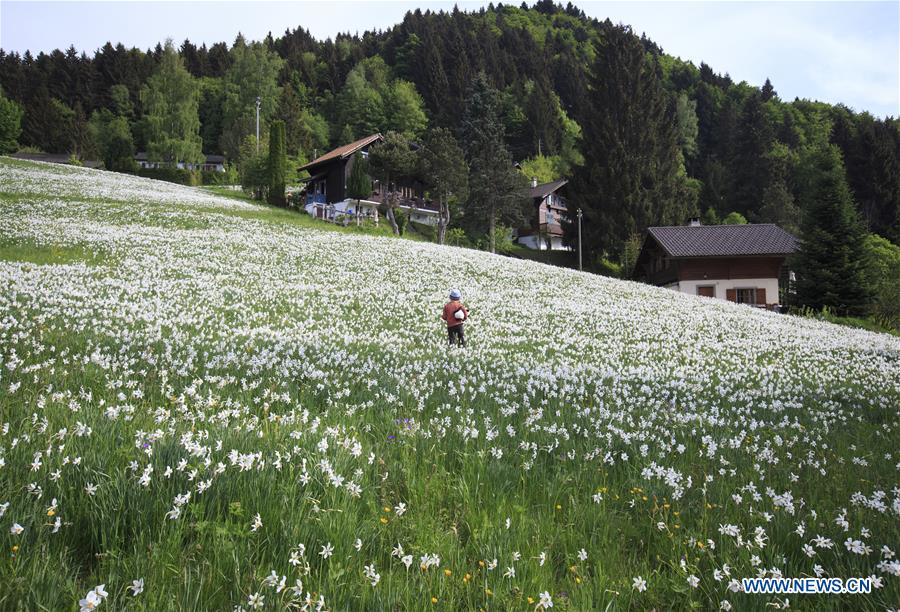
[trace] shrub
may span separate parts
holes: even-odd
[[[164,168],[141,168],[136,172],[140,176],[190,186],[196,186],[201,184],[201,176],[200,172],[172,167]]]
[[[396,223],[398,227],[399,234],[402,236],[404,234],[406,226],[408,221],[407,216],[405,212],[397,208],[393,210]]]

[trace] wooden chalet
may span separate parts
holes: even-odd
[[[529,192],[534,207],[529,226],[516,230],[515,242],[528,248],[538,250],[568,250],[563,241],[563,229],[561,223],[568,213],[566,199],[563,194],[567,179],[561,179],[539,185],[534,177]]]
[[[773,224],[756,224],[703,226],[695,219],[687,226],[649,227],[632,275],[637,280],[691,294],[742,303],[762,308],[774,309],[779,303],[780,283],[786,282],[788,273],[785,264],[786,257],[797,250],[798,242],[794,236]]]
[[[383,203],[386,191],[378,180],[373,180],[370,196],[359,201],[349,198],[346,192],[348,179],[351,173],[354,155],[358,152],[363,158],[367,158],[371,147],[384,139],[381,134],[374,134],[335,149],[300,167],[299,171],[308,171],[310,176],[306,181],[305,209],[312,216],[333,221],[343,218],[356,216],[378,218],[378,206]],[[437,226],[439,215],[439,206],[424,198],[424,185],[419,181],[407,178],[402,178],[390,187],[399,194],[398,208],[406,213],[410,221]]]

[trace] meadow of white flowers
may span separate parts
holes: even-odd
[[[169,184],[123,175],[2,159],[0,171],[0,607],[4,609],[499,609],[723,608],[888,609],[900,607],[900,434],[900,339],[478,252],[394,239],[305,229],[269,219],[267,209]],[[775,596],[742,594],[740,577],[872,577],[876,588],[870,595]],[[470,310],[466,349],[448,349],[440,312],[450,287],[459,287]]]

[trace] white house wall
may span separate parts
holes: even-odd
[[[715,287],[715,298],[725,300],[727,289],[750,288],[765,288],[767,303],[771,304],[779,302],[779,286],[777,278],[758,278],[756,279],[732,279],[718,280],[717,279],[681,281],[665,287],[693,295],[698,295],[697,287],[710,286]]]

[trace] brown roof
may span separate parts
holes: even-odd
[[[542,184],[530,188],[530,197],[542,199],[558,190],[569,181],[566,179],[560,179]]]
[[[652,227],[648,229],[649,235],[654,238],[670,257],[703,257],[785,255],[795,252],[798,246],[797,239],[792,235],[774,224],[746,224],[742,225],[684,226]]]
[[[378,140],[382,139],[382,135],[379,133],[361,139],[354,142],[337,148],[300,167],[299,170],[305,170],[331,160],[340,158],[341,159],[346,158],[352,155],[360,149]]]

